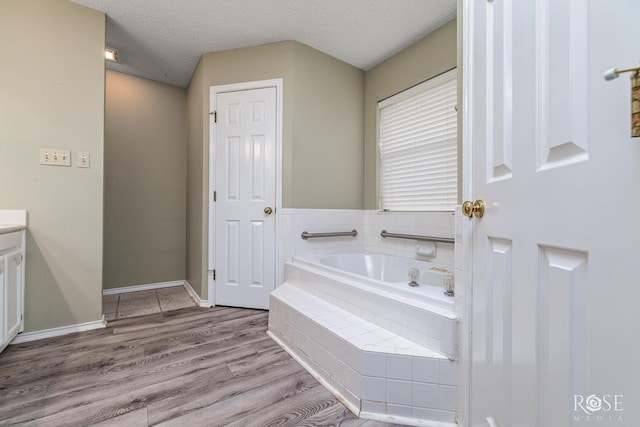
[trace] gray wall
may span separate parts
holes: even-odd
[[[283,171],[284,175],[290,177],[291,185],[289,194],[285,193],[285,207],[333,209],[363,209],[363,178],[364,72],[339,60],[300,43],[294,43],[293,72],[293,105],[292,142],[285,148],[291,151],[292,162],[289,169]]]
[[[27,235],[25,331],[41,330],[101,319],[101,308],[103,237],[103,174],[105,14],[62,0],[1,0],[0,5],[0,37],[3,57],[0,75],[0,209],[27,209],[29,213],[29,229]],[[39,166],[39,151],[40,147],[72,150],[72,167]],[[91,169],[76,168],[77,151],[91,152]]]
[[[283,207],[362,208],[362,153],[364,81],[364,72],[300,43],[289,41],[249,48],[204,54],[188,88],[189,123],[187,251],[188,255],[187,280],[203,298],[207,298],[206,277],[208,218],[207,198],[209,131],[209,86],[278,78],[283,78]]]
[[[456,67],[457,61],[457,36],[456,20],[454,20],[392,57],[373,68],[366,73],[365,89],[364,150],[364,209],[377,209],[377,179],[376,175],[377,159],[376,124],[377,116],[377,105],[379,101]]]
[[[184,279],[186,274],[186,160],[187,138],[186,90],[165,84],[112,71],[106,71],[105,133],[104,256],[103,288],[111,288]]]
[[[206,200],[205,190],[207,177],[203,173],[207,159],[204,155],[204,129],[207,125],[205,113],[206,109],[203,76],[204,69],[201,58],[190,83],[187,94],[188,141],[187,152],[187,188],[186,197],[187,201],[186,264],[186,278],[191,286],[201,297],[206,298],[207,242],[206,234],[207,226],[206,212],[203,207]]]

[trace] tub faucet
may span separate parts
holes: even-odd
[[[416,281],[419,279],[420,273],[419,269],[415,268],[410,268],[408,271],[409,282],[408,285],[412,287],[416,287],[420,284]]]

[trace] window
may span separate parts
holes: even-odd
[[[454,69],[382,101],[378,103],[378,174],[379,206],[381,210],[398,211],[453,211],[457,202],[457,114],[455,110],[457,94],[456,70]]]

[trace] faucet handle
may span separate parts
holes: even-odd
[[[444,291],[444,295],[448,296],[453,297],[454,295],[455,280],[453,275],[446,275],[443,279]]]
[[[413,267],[408,269],[409,286],[415,287],[419,285],[417,281],[418,281],[420,274],[420,270],[417,268]]]

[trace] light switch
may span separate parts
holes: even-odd
[[[71,154],[69,150],[60,150],[59,149],[58,154],[60,156],[59,161],[59,165],[64,166],[71,166]]]
[[[40,165],[65,166],[71,166],[71,152],[68,150],[55,149],[47,148],[40,148]]]
[[[53,155],[53,150],[47,149],[40,149],[40,164],[42,165],[46,165],[53,164],[53,160],[52,153]]]
[[[77,167],[80,168],[90,168],[90,153],[88,152],[78,152],[77,155]]]

